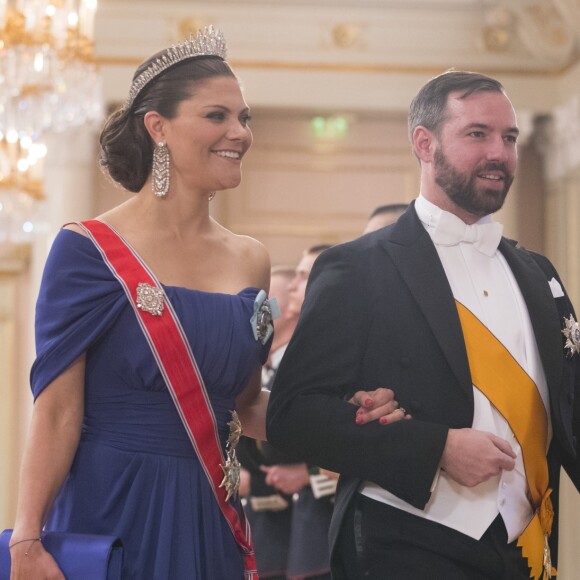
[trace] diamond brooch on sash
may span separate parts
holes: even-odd
[[[568,349],[569,356],[580,353],[580,328],[578,323],[570,313],[569,319],[564,318],[565,328],[561,331],[566,338],[565,349]]]
[[[137,307],[142,310],[156,316],[160,316],[162,314],[164,307],[164,299],[162,290],[146,283],[139,283],[137,287]]]
[[[226,502],[232,497],[238,496],[240,484],[240,473],[241,465],[236,456],[236,448],[242,433],[242,426],[236,411],[231,411],[232,419],[228,424],[230,430],[228,439],[226,443],[226,459],[225,464],[221,466],[224,473],[224,477],[219,487],[224,487],[227,493]]]

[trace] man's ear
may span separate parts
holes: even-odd
[[[144,123],[145,127],[149,134],[152,139],[156,144],[165,140],[164,125],[165,119],[158,112],[154,111],[148,111],[144,116]]]
[[[414,129],[412,137],[413,151],[420,161],[427,163],[432,162],[436,143],[436,137],[432,132],[423,126],[419,125]]]

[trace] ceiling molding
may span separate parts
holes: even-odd
[[[463,69],[483,70],[495,73],[553,75],[563,74],[578,61],[580,32],[573,25],[580,15],[576,0],[311,0],[307,2],[296,0],[222,0],[204,1],[170,0],[162,4],[150,0],[100,0],[97,16],[96,55],[100,60],[127,57],[142,58],[179,40],[202,25],[213,24],[224,32],[233,58],[241,67],[286,69],[341,70],[381,73],[398,72],[422,73],[445,70],[451,66]]]
[[[286,71],[290,70],[304,72],[310,71],[344,73],[377,74],[407,74],[412,75],[421,74],[436,75],[448,69],[440,66],[408,65],[393,63],[371,63],[315,62],[257,60],[227,59],[234,69],[253,69]],[[576,64],[580,63],[580,56],[558,68],[538,68],[534,69],[518,68],[470,66],[464,67],[465,70],[476,70],[484,74],[535,77],[559,77],[568,73]],[[143,58],[115,56],[100,56],[95,59],[98,66],[122,66],[136,67],[142,62]]]
[[[211,23],[222,30],[228,42],[230,63],[241,75],[246,94],[254,107],[403,111],[420,86],[430,78],[450,68],[482,72],[501,80],[517,108],[546,113],[577,91],[577,80],[580,76],[580,57],[577,40],[564,25],[560,3],[578,2],[574,0],[310,0],[198,0],[167,0],[162,3],[151,0],[100,0],[96,23],[95,55],[104,77],[106,102],[124,100],[134,69],[149,55],[182,39],[193,28]],[[551,17],[545,28],[542,18],[545,13]]]

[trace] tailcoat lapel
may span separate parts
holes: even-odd
[[[462,331],[451,289],[434,245],[420,221],[413,204],[392,228],[387,228],[381,242],[383,247],[391,257],[422,312],[460,384],[465,395],[472,401],[472,384]],[[504,238],[499,247],[515,277],[528,309],[549,388],[553,399],[554,391],[561,384],[562,374],[561,331],[557,309],[545,276],[529,253],[516,249],[514,243]]]
[[[387,229],[381,241],[382,246],[392,258],[395,265],[425,317],[451,368],[456,376],[462,392],[473,406],[473,389],[461,326],[451,289],[434,245],[419,219],[413,204],[395,225]]]

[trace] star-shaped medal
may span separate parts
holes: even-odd
[[[227,442],[228,447],[232,448],[236,448],[237,445],[242,434],[242,425],[238,416],[237,412],[235,410],[231,412],[232,421],[228,422],[229,432],[229,436]]]
[[[227,458],[225,464],[220,466],[224,473],[224,477],[219,487],[224,487],[227,493],[226,500],[227,502],[231,497],[235,497],[238,495],[240,484],[240,473],[241,465],[235,454],[235,450],[227,451]]]
[[[240,484],[240,473],[241,465],[236,456],[236,447],[242,434],[242,425],[237,413],[234,409],[231,413],[232,420],[228,422],[229,432],[229,436],[226,445],[226,459],[225,464],[220,465],[224,473],[224,477],[219,487],[224,487],[227,493],[226,502],[232,497],[238,496]]]
[[[580,353],[580,328],[578,323],[570,313],[569,319],[564,318],[564,322],[565,326],[562,332],[566,338],[565,348],[569,350],[569,356]]]

